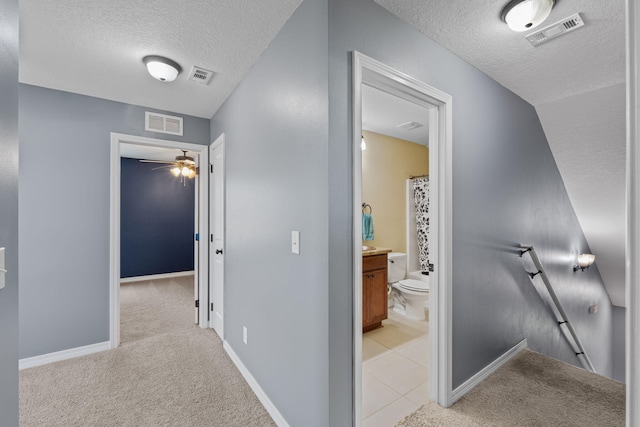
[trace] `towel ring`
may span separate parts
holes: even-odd
[[[362,206],[362,212],[364,215],[366,208],[369,208],[369,214],[372,214],[372,208],[369,204],[363,203]]]

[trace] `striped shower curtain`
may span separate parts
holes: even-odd
[[[419,251],[419,257],[420,267],[423,272],[429,272],[429,244],[428,240],[429,228],[429,177],[414,178],[414,199],[416,211],[417,240]]]

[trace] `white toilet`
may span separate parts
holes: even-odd
[[[394,290],[394,301],[393,310],[398,313],[402,314],[409,318],[417,320],[425,320],[425,304],[429,298],[429,276],[423,275],[420,280],[412,279],[405,279],[406,269],[406,254],[395,252],[388,253],[388,281]]]

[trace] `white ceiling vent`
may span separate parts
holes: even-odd
[[[414,121],[410,121],[399,125],[397,125],[397,128],[405,130],[413,130],[423,126],[423,124]]]
[[[579,13],[576,14],[553,24],[531,34],[526,36],[526,38],[533,46],[537,46],[552,39],[569,32],[581,27],[585,25]]]
[[[206,85],[209,83],[214,74],[214,72],[197,66],[193,66],[190,73],[189,80],[190,80]]]
[[[171,116],[158,113],[145,112],[145,130],[148,131],[157,132],[175,135],[183,135],[183,118],[181,117]]]

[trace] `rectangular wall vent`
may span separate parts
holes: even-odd
[[[197,66],[193,66],[190,73],[189,80],[190,80],[206,85],[209,83],[214,74],[214,72]]]
[[[531,34],[526,36],[526,38],[533,46],[537,46],[559,36],[584,26],[584,22],[579,13],[577,13],[569,17],[544,28]]]
[[[413,121],[411,121],[409,122],[398,125],[397,124],[397,128],[405,130],[412,130],[423,126],[423,124]]]
[[[183,118],[181,117],[171,116],[158,113],[149,112],[145,112],[145,130],[148,131],[163,133],[183,136]]]

